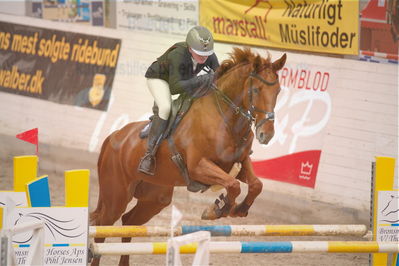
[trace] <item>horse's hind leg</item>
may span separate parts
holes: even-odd
[[[137,203],[129,212],[125,213],[122,217],[122,225],[142,225],[147,222],[153,217],[170,204],[172,199],[173,193],[173,187],[160,186],[158,185],[142,182],[136,188],[134,195],[135,198],[137,198]],[[120,260],[119,265],[129,265],[129,255],[123,255]],[[126,237],[127,238],[122,238],[122,242],[130,242],[132,238]]]
[[[262,183],[255,174],[253,170],[251,161],[248,156],[242,163],[242,168],[237,178],[243,182],[248,183],[248,193],[244,200],[239,204],[231,211],[230,216],[234,217],[236,216],[243,217],[247,216],[249,209],[255,200],[258,195],[262,192],[263,185]]]

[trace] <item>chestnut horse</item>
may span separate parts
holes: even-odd
[[[213,92],[194,101],[189,111],[181,121],[172,136],[179,151],[185,160],[190,178],[207,185],[219,185],[225,188],[227,193],[220,207],[215,202],[203,215],[202,219],[215,219],[228,216],[237,217],[247,217],[248,210],[262,190],[262,183],[254,174],[249,156],[254,136],[251,126],[254,122],[256,139],[262,144],[267,144],[274,135],[274,109],[280,88],[277,72],[285,65],[286,54],[274,62],[253,52],[248,48],[243,49],[235,48],[228,60],[223,61],[217,72],[218,78]],[[92,225],[112,225],[122,216],[122,225],[143,225],[171,203],[174,187],[186,185],[177,167],[171,159],[171,152],[166,141],[161,142],[157,155],[157,168],[154,176],[149,176],[137,171],[138,164],[146,149],[146,140],[139,139],[139,134],[148,122],[137,122],[129,124],[107,137],[103,143],[98,162],[99,188],[99,196],[97,208],[91,215]],[[248,184],[248,194],[241,203],[236,204],[236,199],[240,192],[239,180]],[[228,174],[235,162],[241,163],[242,167],[236,178]],[[136,205],[124,214],[126,207],[133,197],[137,199]],[[120,265],[129,265],[129,256],[121,256]],[[92,265],[99,265],[99,257],[93,260]],[[122,238],[122,242],[130,242],[131,238]],[[98,238],[95,242],[103,242],[104,238]]]

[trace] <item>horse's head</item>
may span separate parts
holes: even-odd
[[[249,120],[251,125],[254,120],[256,131],[256,137],[261,144],[266,144],[270,141],[274,134],[274,110],[279,92],[280,92],[280,86],[277,73],[284,65],[286,60],[285,54],[279,59],[274,62],[271,61],[270,57],[264,58],[257,54],[252,53],[249,48],[242,49],[234,48],[231,58],[223,61],[218,71],[219,79],[217,85],[231,100],[227,100],[228,104],[238,113]]]
[[[282,57],[274,62],[271,62],[269,57],[267,60],[263,59],[258,55],[252,64],[252,69],[245,83],[244,88],[248,88],[247,99],[244,103],[248,105],[247,108],[255,119],[256,139],[262,144],[266,144],[271,140],[274,135],[274,116],[275,118],[274,110],[279,92],[280,92],[280,86],[277,71],[281,69],[284,65],[286,60],[286,53]]]

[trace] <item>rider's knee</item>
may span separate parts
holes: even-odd
[[[171,105],[169,104],[163,104],[159,106],[158,107],[158,114],[162,119],[167,120],[169,116],[171,109]]]

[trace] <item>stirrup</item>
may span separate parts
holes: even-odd
[[[153,176],[155,171],[156,165],[156,163],[155,156],[154,156],[150,153],[146,153],[141,159],[137,170],[148,175],[152,175]],[[143,164],[147,164],[148,165],[143,165]],[[150,160],[149,162],[147,161]]]

